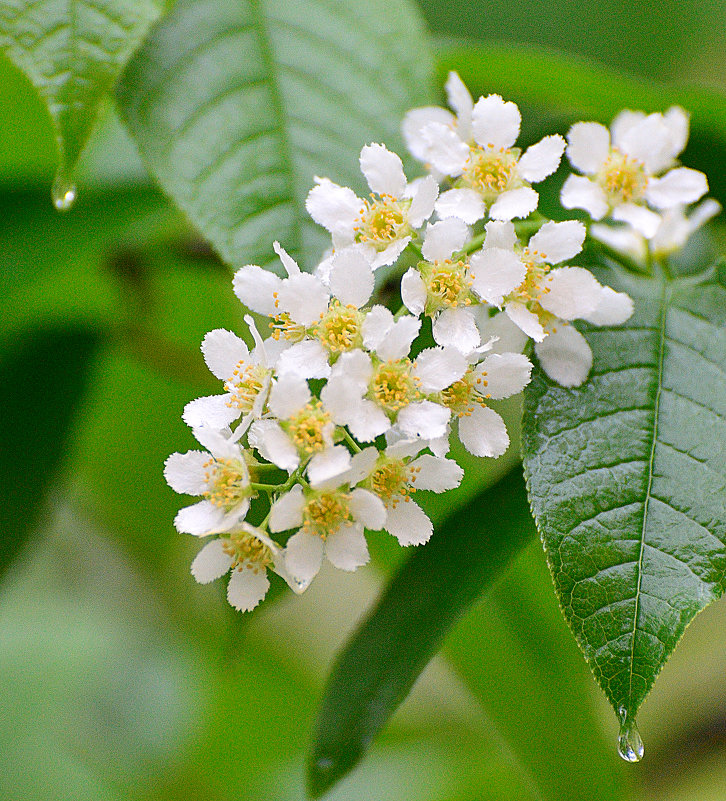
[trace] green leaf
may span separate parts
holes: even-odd
[[[313,796],[320,796],[344,776],[360,761],[376,736],[405,697],[423,669],[436,652],[448,630],[491,583],[514,555],[536,533],[524,499],[525,493],[520,471],[516,469],[498,483],[475,498],[473,502],[458,510],[438,529],[426,547],[418,549],[396,575],[377,604],[339,657],[329,679],[318,718],[312,754],[308,770],[308,785]]]
[[[108,94],[126,63],[164,7],[164,0],[15,0],[0,0],[0,43],[12,61],[26,73],[44,100],[53,123],[60,160],[54,191],[55,204],[61,209],[75,195],[71,181],[72,171],[94,125],[100,104]]]
[[[0,429],[0,472],[6,479],[2,485],[0,501],[0,577],[5,573],[21,551],[38,521],[48,489],[63,458],[75,412],[83,396],[92,362],[100,341],[100,335],[91,329],[77,327],[39,330],[12,345],[6,344],[0,359],[0,403],[5,423]]]
[[[273,262],[272,241],[279,240],[287,250],[311,260],[320,254],[329,238],[306,215],[303,202],[316,174],[325,175],[340,183],[361,185],[357,154],[364,143],[383,139],[392,149],[400,146],[399,124],[406,108],[428,101],[431,67],[423,26],[413,5],[375,0],[366,4],[325,0],[180,0],[128,66],[118,89],[120,109],[153,175],[226,261],[234,265]]]
[[[726,291],[710,278],[697,285],[693,278],[639,277],[611,271],[601,277],[618,289],[627,291],[635,300],[635,314],[622,328],[585,329],[595,360],[589,380],[576,390],[558,387],[538,368],[525,394],[524,457],[531,505],[544,541],[550,567],[563,611],[597,680],[620,717],[627,736],[639,708],[690,620],[724,590],[726,571]]]
[[[649,112],[662,111],[674,103],[683,107],[691,114],[691,139],[684,156],[684,164],[708,171],[712,195],[726,202],[726,177],[722,168],[726,153],[726,95],[713,89],[660,84],[626,74],[584,58],[532,46],[478,44],[445,48],[439,56],[438,67],[440,80],[452,69],[457,70],[474,95],[496,92],[520,103],[541,108],[548,123],[557,121],[563,130],[577,120],[594,120],[607,124],[624,108],[637,109]]]

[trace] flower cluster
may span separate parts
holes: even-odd
[[[600,284],[587,269],[569,264],[582,250],[587,228],[580,220],[550,221],[538,214],[537,184],[557,170],[564,152],[581,175],[570,175],[561,192],[564,207],[585,209],[593,219],[612,218],[620,228],[600,224],[593,234],[616,247],[665,240],[667,234],[683,238],[717,209],[710,200],[688,218],[685,207],[706,193],[705,175],[674,164],[687,136],[687,116],[678,108],[659,116],[623,112],[609,131],[596,123],[577,123],[565,139],[549,135],[523,152],[515,146],[521,122],[518,107],[494,94],[474,102],[458,75],[452,72],[446,86],[451,109],[432,107],[411,110],[403,122],[403,135],[412,154],[426,164],[429,175],[408,182],[400,157],[379,143],[364,146],[359,165],[371,192],[367,200],[326,178],[317,178],[305,204],[312,219],[330,232],[332,248],[312,272],[305,272],[277,241],[273,246],[283,267],[279,275],[252,264],[239,269],[232,285],[242,304],[258,317],[244,316],[254,347],[229,330],[211,330],[201,345],[206,364],[221,384],[220,393],[189,402],[182,416],[203,449],[171,455],[164,474],[173,490],[201,498],[175,517],[178,531],[211,539],[193,560],[192,575],[205,584],[231,571],[227,598],[236,609],[252,610],[267,592],[269,568],[302,593],[318,573],[324,557],[341,570],[354,570],[369,561],[365,530],[387,530],[403,545],[424,544],[432,534],[432,523],[414,498],[417,491],[443,492],[458,487],[464,472],[447,453],[453,436],[474,456],[497,458],[510,446],[506,425],[490,403],[519,393],[529,381],[532,365],[522,350],[530,338],[545,373],[564,386],[579,386],[587,377],[593,357],[586,340],[569,322],[578,319],[597,325],[618,325],[634,311],[631,298]],[[400,279],[401,306],[394,312],[376,298],[376,269],[385,266]]]

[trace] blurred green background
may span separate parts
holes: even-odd
[[[194,446],[179,416],[186,400],[217,390],[200,359],[198,344],[207,329],[241,325],[229,273],[152,184],[110,108],[92,139],[79,172],[79,202],[67,215],[55,213],[48,194],[56,159],[49,119],[27,80],[3,58],[0,62],[0,226],[2,230],[0,343],[3,443],[25,454],[20,461],[0,456],[9,498],[0,520],[24,548],[0,585],[0,798],[4,801],[131,799],[164,800],[301,799],[304,758],[321,688],[334,656],[401,554],[382,538],[373,540],[377,563],[349,576],[330,570],[300,599],[285,597],[244,618],[227,607],[219,586],[196,586],[187,569],[199,543],[175,533],[171,522],[181,500],[162,481],[162,463],[169,453]],[[640,716],[647,757],[639,767],[622,764],[615,753],[616,725],[559,614],[540,546],[534,542],[497,586],[458,626],[362,767],[330,794],[332,799],[452,800],[555,798],[562,764],[577,765],[557,731],[571,716],[581,714],[595,748],[581,757],[601,765],[610,787],[592,788],[591,798],[610,798],[616,790],[647,801],[726,800],[726,605],[714,603],[691,627]],[[553,0],[514,4],[500,0],[465,4],[448,0],[420,5],[439,43],[474,39],[558,48],[652,80],[723,87],[726,79],[726,5],[718,0],[648,3]],[[537,726],[536,741],[549,744],[540,757],[540,796],[507,731]]]

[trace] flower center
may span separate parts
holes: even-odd
[[[251,413],[259,396],[267,391],[271,371],[262,365],[240,361],[237,365],[232,375],[224,384],[224,389],[232,396],[227,403],[228,407],[236,406],[243,415]]]
[[[319,536],[323,539],[336,531],[343,525],[352,525],[353,518],[349,505],[350,495],[337,491],[315,493],[303,508],[303,529],[309,533]]]
[[[269,325],[271,329],[271,337],[278,341],[282,338],[294,342],[298,342],[304,339],[306,332],[305,327],[293,321],[288,313],[284,312],[279,315],[275,316]]]
[[[334,301],[315,328],[315,334],[332,355],[362,347],[362,326],[364,315],[352,305],[343,306],[338,301]]]
[[[401,497],[407,502],[409,497],[416,489],[413,485],[416,479],[416,475],[420,468],[406,465],[402,459],[385,459],[370,475],[369,484],[372,491],[382,499],[384,503],[389,504],[395,508]]]
[[[210,459],[204,464],[207,488],[202,495],[213,504],[229,511],[245,498],[251,495],[249,470],[242,460],[228,459]]]
[[[490,146],[486,148],[472,147],[462,175],[462,182],[480,193],[485,202],[492,202],[504,191],[518,187],[522,184],[518,175],[517,166],[519,155],[519,149],[497,148]]]
[[[460,380],[456,381],[440,393],[442,403],[459,417],[470,416],[476,405],[487,406],[482,395],[487,385],[486,372],[477,374],[470,368]]]
[[[268,546],[248,531],[235,531],[222,538],[222,546],[225,553],[232,557],[233,561],[231,569],[247,567],[256,573],[272,565],[272,552]]]
[[[411,363],[409,358],[381,363],[376,369],[370,384],[370,391],[375,401],[386,411],[394,414],[407,405],[420,397],[417,386],[417,381],[411,374]]]
[[[622,153],[618,149],[613,149],[597,176],[598,181],[608,196],[609,203],[613,206],[636,201],[643,199],[648,182],[648,177],[643,163]]]
[[[324,410],[319,400],[313,403],[309,403],[288,421],[284,421],[282,425],[289,433],[295,445],[302,454],[310,454],[321,451],[326,447],[326,431],[332,428],[332,422],[329,413]]]
[[[431,314],[440,308],[448,308],[471,304],[470,289],[472,282],[468,273],[468,266],[465,262],[445,260],[432,263],[423,263],[419,266],[425,283],[427,294],[427,313]]]
[[[361,210],[358,222],[354,229],[356,241],[369,243],[379,250],[383,250],[393,241],[407,235],[410,231],[407,212],[411,202],[407,200],[399,200],[384,194],[377,199],[371,194],[371,200],[364,200],[364,206]]]
[[[526,268],[526,274],[522,283],[507,296],[507,300],[514,300],[525,303],[537,299],[544,293],[548,292],[549,288],[543,288],[542,283],[551,266],[545,262],[545,254],[525,248],[521,255],[521,260]]]

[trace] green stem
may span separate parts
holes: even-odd
[[[349,446],[353,449],[355,453],[360,453],[362,450],[358,444],[351,436],[346,429],[342,429],[344,439]]]
[[[256,491],[263,491],[269,493],[275,492],[280,490],[283,485],[266,484],[262,483],[255,483],[253,482],[249,484],[251,488]]]
[[[401,305],[401,306],[398,310],[394,315],[394,320],[398,320],[402,317],[409,313],[408,309],[405,305]]]

